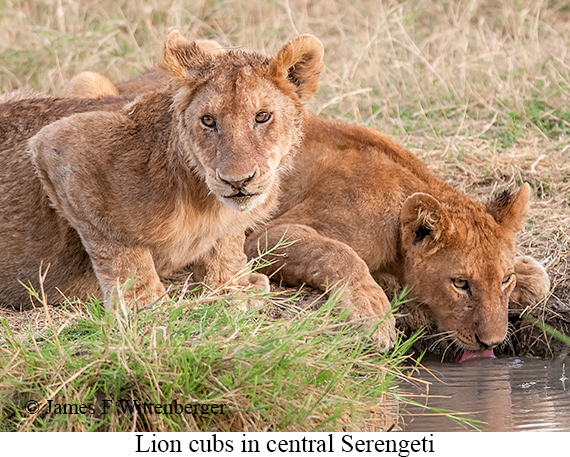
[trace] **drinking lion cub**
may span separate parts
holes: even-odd
[[[121,110],[76,114],[48,125],[30,140],[30,156],[9,141],[0,148],[0,196],[0,302],[11,304],[29,303],[29,295],[20,282],[38,287],[40,265],[49,266],[44,286],[49,302],[60,302],[63,296],[84,298],[101,290],[107,306],[111,307],[120,285],[132,282],[125,299],[145,304],[166,294],[160,277],[193,262],[196,272],[205,275],[211,283],[225,284],[247,264],[243,249],[244,231],[267,218],[276,205],[281,163],[297,148],[301,140],[305,104],[317,89],[322,63],[323,45],[309,34],[288,42],[271,60],[253,53],[235,52],[208,54],[173,31],[166,40],[162,65],[171,80],[162,90],[144,95]],[[252,272],[238,283],[268,290],[267,277]],[[25,128],[43,120],[23,115],[12,122]]]
[[[279,210],[271,221],[248,237],[245,251],[253,257],[260,251],[275,246],[284,235],[299,241],[275,252],[279,261],[261,271],[275,273],[285,282],[291,284],[306,283],[321,289],[328,283],[349,285],[348,301],[359,303],[360,316],[374,316],[373,310],[388,309],[389,302],[382,288],[373,278],[388,275],[409,286],[414,303],[407,306],[408,310],[424,314],[463,351],[463,359],[492,355],[492,348],[502,342],[507,332],[509,299],[527,307],[544,298],[551,284],[543,267],[530,257],[515,257],[516,235],[523,228],[529,206],[530,188],[527,183],[515,192],[505,192],[491,199],[485,204],[472,199],[435,177],[421,161],[408,151],[380,133],[368,128],[328,121],[308,113],[304,122],[304,140],[291,172],[283,179]]]

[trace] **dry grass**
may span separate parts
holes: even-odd
[[[191,2],[156,0],[88,0],[0,1],[0,93],[27,86],[56,94],[70,77],[82,70],[99,70],[118,82],[142,73],[157,61],[163,40],[169,30],[176,27],[189,37],[214,39],[228,46],[241,46],[270,53],[298,33],[313,33],[324,42],[326,67],[320,89],[311,108],[325,117],[368,125],[393,136],[425,161],[438,176],[476,198],[486,198],[492,191],[530,182],[534,192],[528,223],[520,238],[520,253],[531,255],[547,267],[554,286],[546,308],[543,303],[531,312],[549,322],[570,315],[570,68],[570,8],[565,0],[537,1],[528,0],[496,2],[489,0],[400,1],[364,0],[354,1],[300,0],[257,2],[242,0],[198,0]],[[526,336],[543,344],[546,334],[536,330]],[[37,314],[24,315],[24,319],[40,319]]]

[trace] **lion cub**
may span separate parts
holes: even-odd
[[[305,105],[317,89],[324,48],[316,38],[307,34],[289,42],[271,59],[245,52],[207,53],[182,37],[179,32],[172,32],[166,39],[161,67],[171,76],[168,87],[142,96],[119,111],[79,113],[46,126],[30,140],[30,157],[23,155],[16,161],[2,158],[12,169],[2,171],[0,195],[8,185],[22,194],[31,191],[42,194],[29,197],[38,205],[27,205],[25,199],[2,202],[0,225],[0,302],[16,304],[30,300],[27,291],[17,283],[29,283],[37,287],[40,265],[49,266],[44,285],[50,303],[65,297],[84,297],[102,290],[108,308],[113,306],[120,286],[129,281],[130,287],[124,292],[127,302],[150,303],[167,293],[159,278],[192,262],[196,273],[216,284],[224,284],[245,267],[246,259],[243,249],[244,231],[269,217],[276,204],[282,162],[300,145]],[[251,273],[238,280],[239,284],[268,290],[268,279],[263,275]],[[35,169],[42,187],[26,178],[20,182],[15,175],[33,174]],[[20,245],[18,232],[24,232],[33,245]]]
[[[374,328],[378,347],[384,351],[394,343],[396,335],[393,316],[388,314],[390,303],[383,289],[375,280],[389,276],[410,287],[413,301],[406,306],[409,315],[399,320],[407,330],[415,331],[425,326],[443,334],[463,353],[461,359],[489,356],[506,335],[509,303],[519,308],[535,304],[546,296],[551,285],[545,269],[531,257],[515,257],[516,235],[523,227],[529,205],[530,189],[527,184],[514,193],[507,192],[483,204],[454,189],[435,177],[419,159],[386,136],[369,128],[329,121],[307,113],[303,123],[304,135],[299,154],[295,155],[282,179],[278,210],[266,225],[249,234],[245,247],[251,257],[257,256],[262,250],[276,246],[284,237],[295,240],[294,244],[273,252],[277,261],[263,270],[290,285],[309,284],[322,290],[346,289],[344,304],[351,309],[352,317]],[[165,78],[154,70],[142,76],[116,86],[102,75],[96,75],[97,96],[112,93],[126,95],[138,91],[155,90],[166,83]],[[113,88],[112,92],[105,91],[108,84]]]

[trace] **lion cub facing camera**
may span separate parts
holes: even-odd
[[[0,193],[19,193],[17,208],[7,198],[0,209],[0,303],[18,304],[29,301],[29,294],[20,283],[37,285],[40,265],[50,265],[44,285],[49,302],[62,301],[62,296],[83,298],[102,291],[108,307],[112,307],[120,286],[132,278],[132,286],[125,293],[126,301],[147,304],[167,293],[159,278],[192,262],[196,273],[202,274],[213,284],[224,284],[246,265],[243,245],[245,230],[268,218],[277,203],[277,192],[282,164],[301,142],[305,104],[317,89],[323,54],[321,42],[307,34],[288,42],[272,59],[239,51],[212,54],[185,40],[177,31],[167,36],[161,65],[171,78],[166,88],[144,95],[117,111],[78,113],[46,126],[30,140],[30,154],[15,159],[4,149],[0,161],[8,165],[0,173]],[[251,272],[237,284],[269,290],[267,277]],[[43,195],[23,196],[34,188]],[[32,243],[19,243],[24,238]]]

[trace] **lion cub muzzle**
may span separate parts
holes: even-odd
[[[221,171],[216,168],[215,178],[208,183],[210,188],[224,204],[237,211],[241,212],[248,211],[265,202],[269,192],[271,192],[273,181],[269,175],[260,173],[259,167],[255,167],[252,171],[237,173],[234,174]]]

